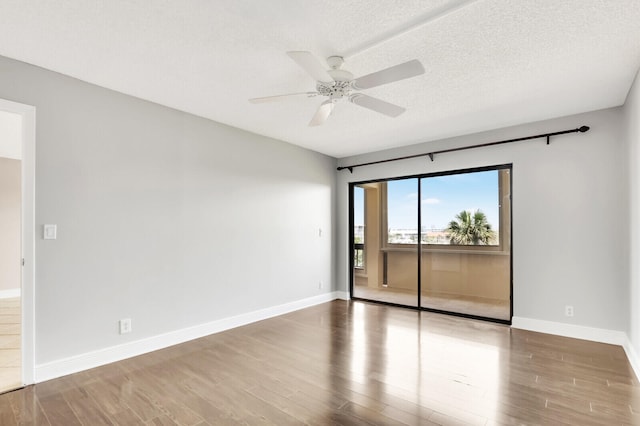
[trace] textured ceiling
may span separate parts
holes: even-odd
[[[0,55],[21,60],[115,90],[338,157],[367,152],[603,108],[621,105],[640,66],[640,0],[375,0],[331,0],[317,1],[273,0],[187,0],[183,1],[111,0],[0,0]],[[425,75],[365,91],[371,95],[407,108],[407,112],[393,119],[346,102],[338,104],[324,126],[307,127],[322,98],[300,98],[277,103],[249,104],[248,98],[314,90],[316,84],[285,53],[292,50],[309,50],[322,59],[332,55],[345,55],[344,67],[358,77],[417,57],[427,69]]]

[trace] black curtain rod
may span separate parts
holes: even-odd
[[[478,148],[503,144],[546,137],[547,141],[546,140],[547,146],[550,142],[550,137],[560,135],[579,132],[582,133],[587,132],[590,128],[587,126],[582,126],[578,128],[555,132],[517,138],[468,146],[447,149],[425,153],[406,156],[383,160],[374,161],[365,163],[356,164],[348,166],[341,166],[336,169],[339,171],[347,169],[352,173],[354,168],[359,167],[396,161],[415,158],[428,156],[433,162],[435,155],[452,152]]]

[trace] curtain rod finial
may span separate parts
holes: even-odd
[[[588,131],[589,129],[590,131],[590,127],[588,126],[581,126],[578,130],[583,133]]]

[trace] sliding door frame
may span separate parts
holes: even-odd
[[[504,324],[511,325],[513,316],[513,163],[496,165],[412,175],[385,178],[362,181],[349,182],[349,263],[349,295],[351,300],[362,301],[437,313]],[[509,320],[486,317],[471,314],[427,308],[422,306],[422,236],[422,208],[421,197],[422,179],[442,176],[489,171],[494,170],[509,170],[509,294]],[[394,181],[417,178],[418,186],[418,202],[417,211],[418,215],[417,222],[418,229],[417,252],[418,259],[417,272],[418,276],[417,289],[417,304],[414,306],[363,298],[354,296],[355,275],[354,260],[354,188],[364,184]]]

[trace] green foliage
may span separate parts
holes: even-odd
[[[488,222],[485,214],[480,210],[470,211],[464,210],[455,216],[455,219],[450,222],[446,230],[448,236],[452,245],[489,245],[494,243],[497,234],[492,230],[491,226]]]

